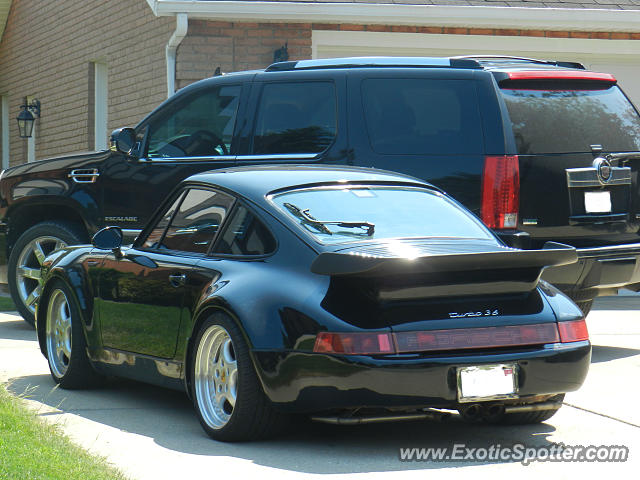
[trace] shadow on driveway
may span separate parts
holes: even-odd
[[[261,465],[297,472],[325,474],[448,468],[469,465],[504,463],[499,460],[488,460],[476,462],[399,462],[400,447],[451,447],[455,444],[463,444],[470,448],[487,448],[496,443],[504,447],[519,443],[529,446],[552,446],[546,437],[556,431],[552,425],[544,424],[509,427],[463,423],[457,415],[444,422],[427,421],[355,426],[338,426],[317,424],[303,419],[295,424],[291,432],[278,438],[260,442],[228,444],[214,441],[205,435],[201,428],[189,399],[182,393],[124,380],[109,380],[102,389],[82,391],[67,391],[53,387],[54,383],[48,375],[37,375],[14,379],[9,387],[12,392],[56,408],[117,429],[151,438],[162,447],[183,453],[207,456],[229,456],[248,460]]]

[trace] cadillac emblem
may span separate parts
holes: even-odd
[[[602,157],[599,157],[594,160],[593,165],[595,167],[598,179],[602,184],[606,184],[611,180],[613,171],[610,162],[606,159]]]

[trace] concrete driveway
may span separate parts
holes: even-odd
[[[577,480],[583,475],[607,478],[636,478],[640,462],[640,381],[640,297],[610,297],[599,300],[587,320],[594,347],[592,365],[587,381],[580,391],[567,395],[563,408],[547,423],[532,426],[506,427],[465,424],[456,416],[443,423],[429,421],[347,427],[303,423],[290,435],[275,440],[246,444],[225,444],[210,440],[202,431],[188,399],[183,394],[127,381],[112,381],[105,388],[91,391],[65,391],[54,388],[45,359],[38,350],[34,332],[16,315],[0,313],[0,381],[8,383],[11,391],[28,398],[30,406],[48,421],[60,424],[71,438],[89,450],[104,456],[132,478],[160,480],[167,478],[298,478],[304,476],[401,479],[418,478],[503,478],[510,476]],[[400,447],[453,447],[456,443],[469,448],[485,449],[494,444],[550,447],[556,443],[567,445],[624,445],[630,448],[629,461],[614,463],[568,463],[534,462],[526,467],[516,460],[491,460],[451,462],[400,462]]]

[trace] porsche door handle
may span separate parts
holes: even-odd
[[[174,275],[169,275],[169,281],[173,287],[179,287],[185,285],[186,281],[186,275],[184,274],[172,274]]]

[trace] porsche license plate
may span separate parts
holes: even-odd
[[[592,192],[584,192],[584,196],[585,208],[586,213],[610,213],[612,210],[611,197],[609,191],[600,191],[596,192],[590,191]]]
[[[457,372],[458,388],[458,398],[459,402],[466,402],[507,398],[517,398],[517,368],[515,364],[500,364],[498,365],[487,365],[463,367],[458,368]]]

